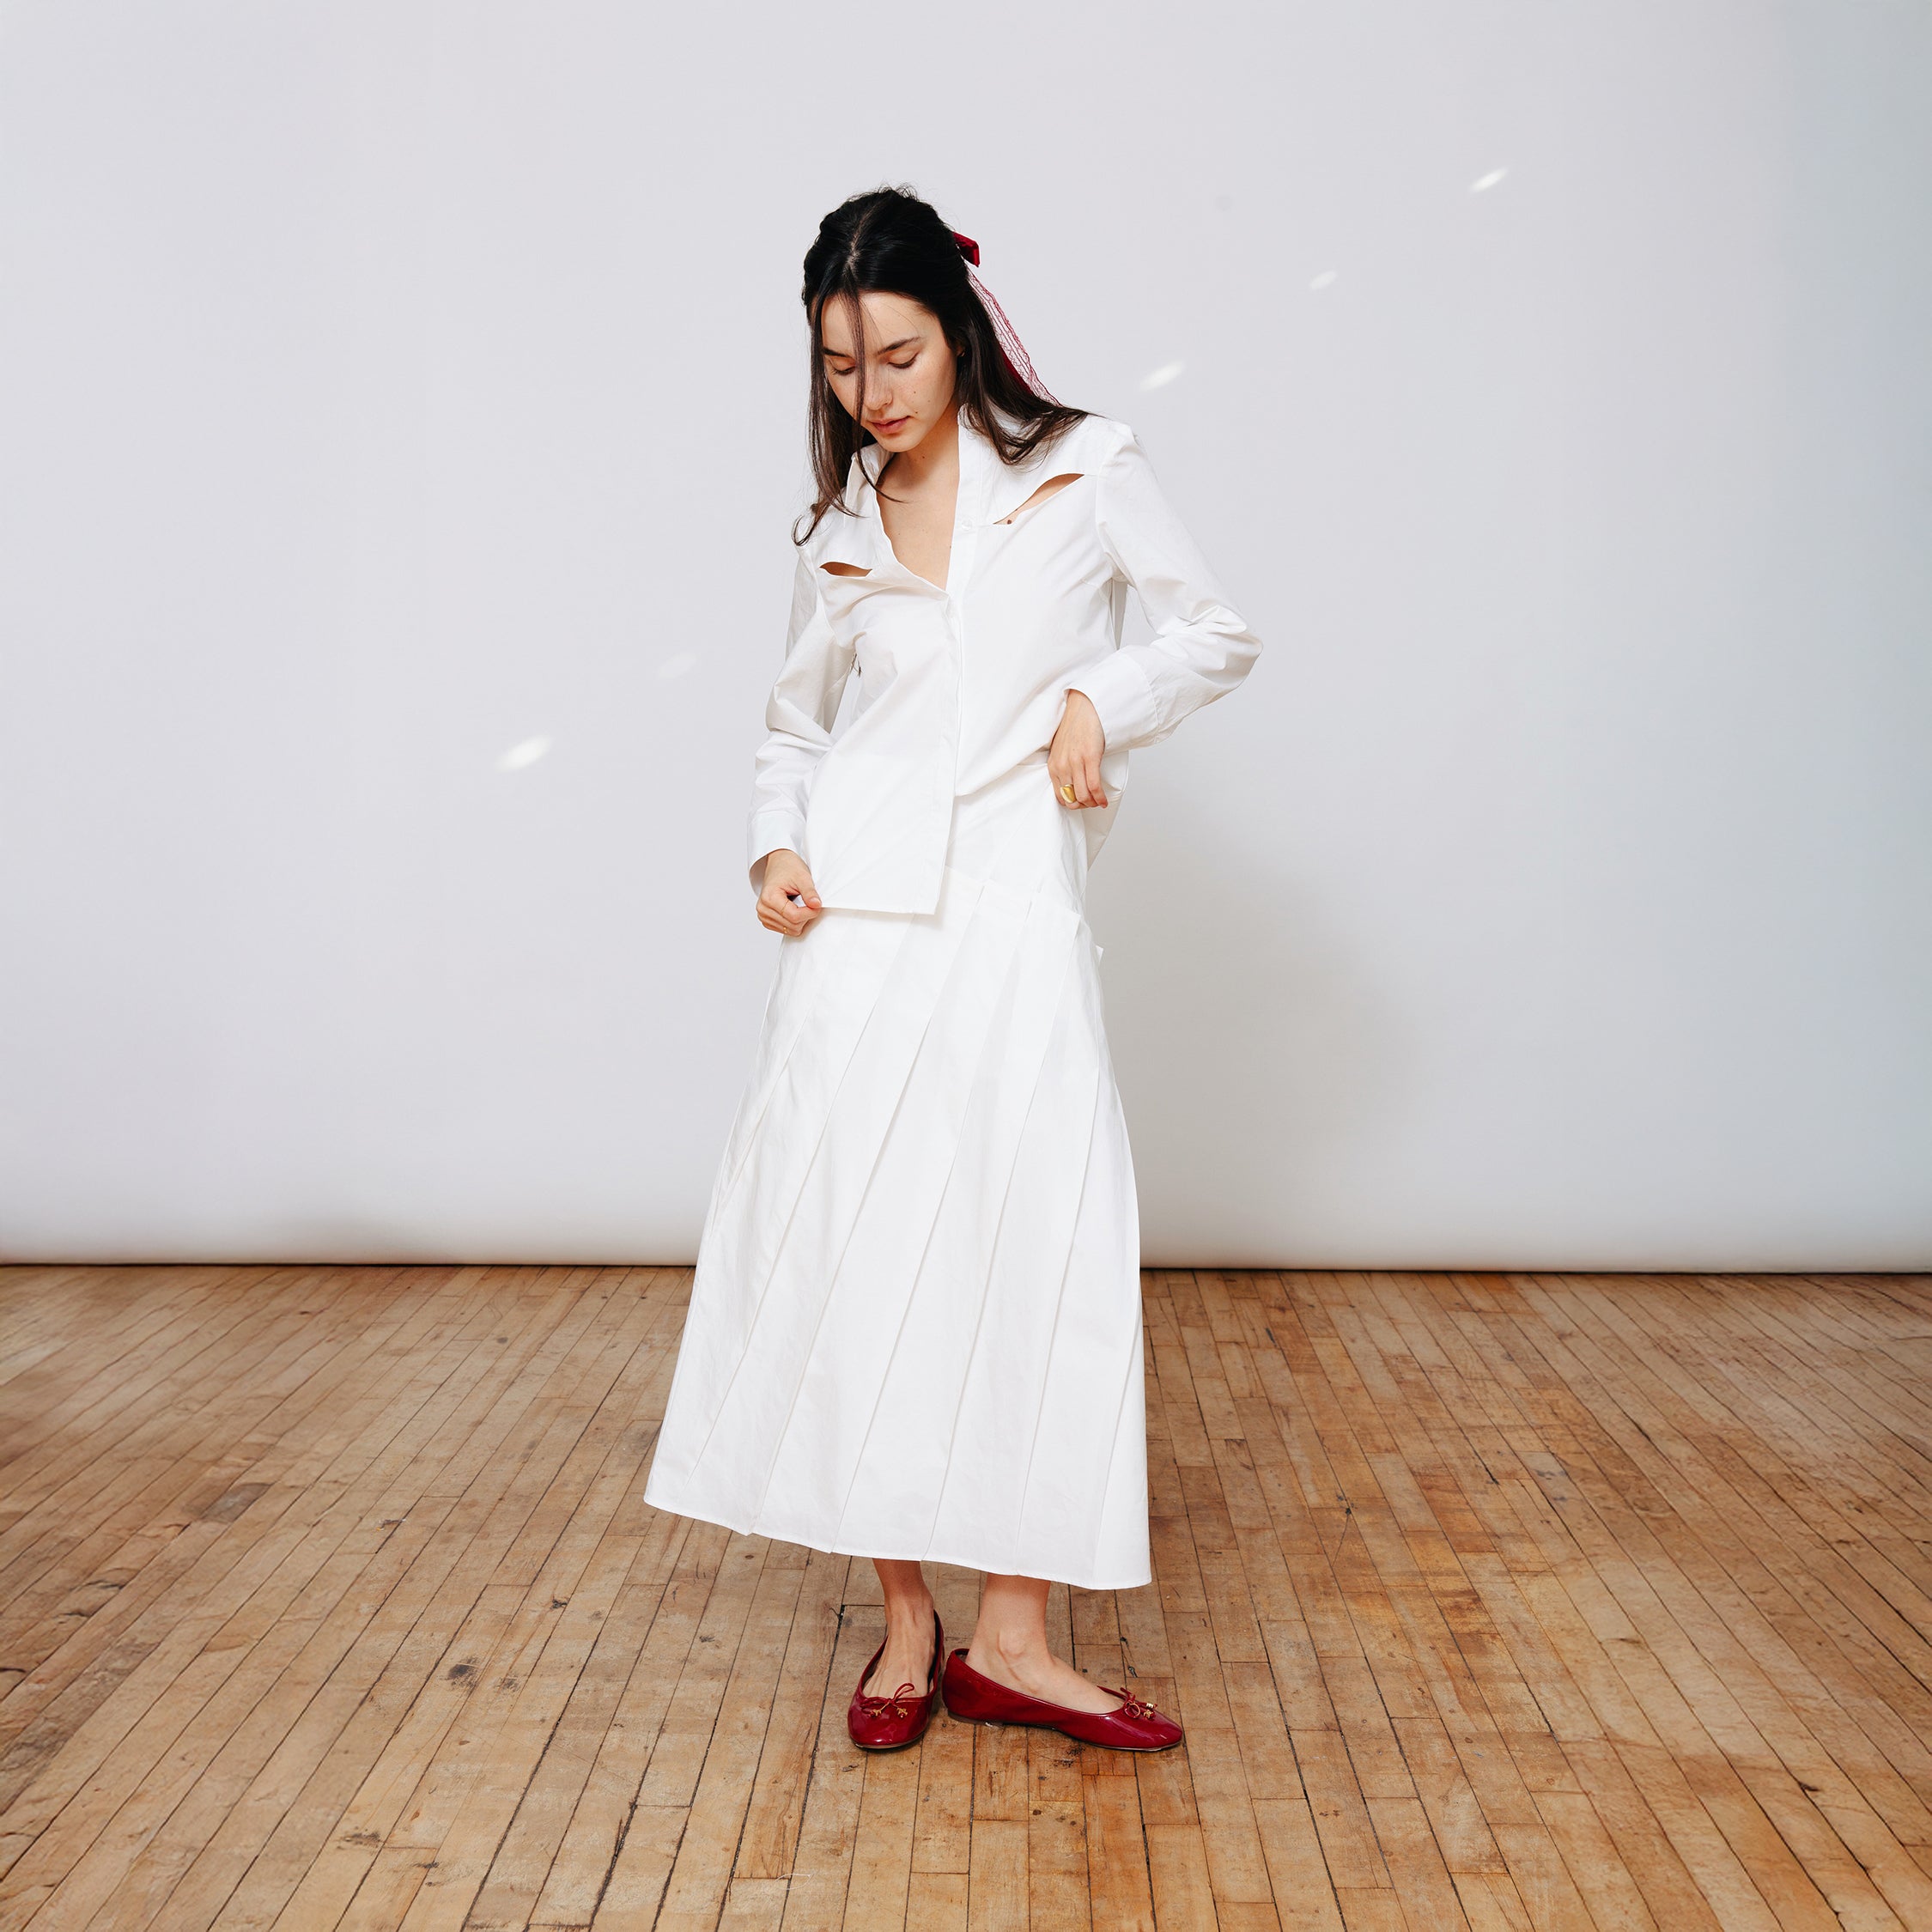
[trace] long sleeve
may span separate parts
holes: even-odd
[[[852,651],[835,640],[821,595],[817,571],[803,550],[799,556],[783,667],[770,693],[764,716],[769,734],[756,753],[749,831],[749,860],[756,882],[762,859],[775,849],[804,850],[806,804],[818,763],[831,744],[831,729],[854,662]]]
[[[1097,478],[1097,511],[1102,542],[1116,570],[1132,586],[1155,634],[1147,642],[1123,647],[1066,683],[1084,692],[1096,706],[1109,750],[1149,745],[1169,735],[1189,714],[1238,686],[1259,655],[1261,641],[1225,601],[1205,559],[1162,492],[1143,447],[1130,431],[1102,467]]]

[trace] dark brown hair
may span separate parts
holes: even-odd
[[[907,188],[883,187],[849,197],[824,218],[805,258],[802,298],[811,325],[809,434],[815,496],[802,544],[831,507],[855,514],[844,495],[852,458],[876,438],[863,425],[866,343],[860,293],[892,293],[920,303],[935,315],[956,357],[956,393],[961,411],[1009,465],[1018,462],[1089,413],[1040,396],[1016,373],[1002,350],[991,318],[968,275],[966,262],[948,226],[932,206]],[[858,331],[859,413],[848,415],[831,388],[823,361],[823,316],[829,301],[849,296]]]

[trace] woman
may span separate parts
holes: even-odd
[[[677,1365],[647,1495],[659,1508],[876,1562],[887,1634],[852,1695],[850,1735],[865,1748],[896,1748],[921,1735],[940,1696],[956,1716],[1043,1725],[1123,1749],[1164,1749],[1182,1729],[1153,1706],[1094,1684],[1050,1652],[1044,1619],[1050,1582],[1113,1590],[1150,1582],[1137,1200],[1083,899],[1088,866],[1111,824],[1131,748],[1152,743],[1244,677],[1260,648],[1163,499],[1130,428],[1053,399],[969,266],[978,250],[914,195],[889,188],[851,198],[826,218],[805,262],[816,501],[799,544],[787,647],[756,762],[749,849],[760,921],[783,939],[754,1063],[712,1194]],[[972,1643],[946,1656],[922,1558],[987,1572]],[[1129,586],[1154,628],[1151,642],[1118,647]]]

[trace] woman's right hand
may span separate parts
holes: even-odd
[[[781,848],[766,855],[764,874],[756,904],[757,916],[763,927],[787,937],[802,934],[823,910],[806,864],[797,852]]]

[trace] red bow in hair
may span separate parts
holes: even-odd
[[[974,272],[980,260],[979,244],[972,238],[957,231],[948,231],[969,267],[969,279],[985,307],[993,324],[999,349],[1010,370],[1019,381],[1048,402],[1057,402],[1037,374],[1008,318],[993,295]]]

